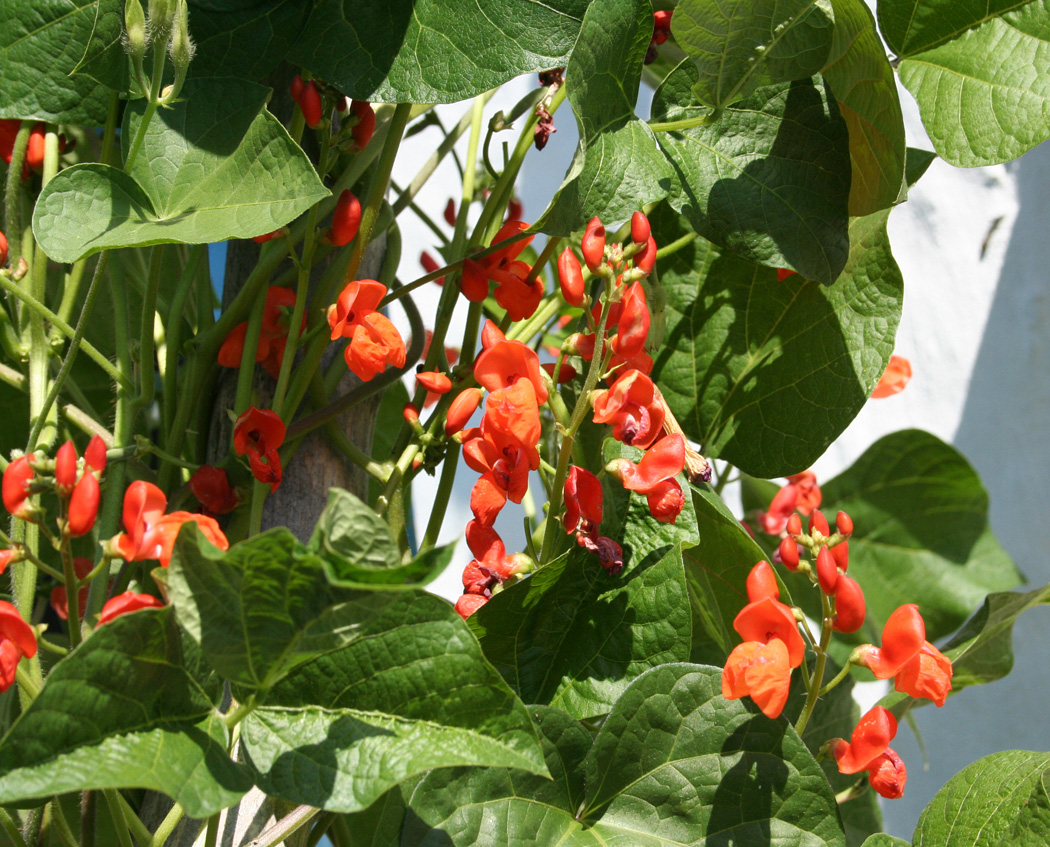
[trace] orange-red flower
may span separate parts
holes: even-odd
[[[891,799],[899,798],[903,793],[907,777],[906,769],[898,754],[889,747],[889,743],[895,736],[897,729],[897,721],[889,711],[880,706],[875,706],[861,718],[851,736],[850,742],[840,739],[833,739],[831,749],[841,773],[852,774],[867,771],[873,789],[882,796]]]
[[[239,502],[236,492],[230,485],[225,469],[203,464],[191,477],[188,483],[190,490],[202,505],[206,514],[215,515],[227,514],[235,509]]]
[[[375,310],[387,291],[386,286],[376,281],[365,279],[351,282],[346,286],[334,305],[329,308],[328,315],[332,340],[347,336],[351,341],[344,354],[348,366],[361,380],[368,381],[389,366],[402,367],[406,360],[406,351],[404,342],[396,328],[385,316]]]
[[[582,533],[586,535],[595,535],[602,521],[603,513],[603,496],[601,484],[596,476],[583,468],[573,465],[569,469],[564,486],[564,495],[565,513],[563,517],[563,525],[567,533]]]
[[[888,397],[900,392],[906,387],[912,376],[912,368],[908,359],[894,354],[890,360],[876,387],[871,395],[872,400]]]
[[[953,671],[951,661],[926,639],[924,622],[915,604],[905,604],[891,614],[883,630],[882,648],[864,644],[855,651],[857,658],[855,662],[869,668],[878,679],[895,678],[895,689],[913,696],[931,699],[938,707],[943,705],[950,690]]]
[[[113,537],[111,544],[126,561],[135,561],[156,558],[156,545],[152,537],[152,528],[165,511],[168,499],[157,485],[140,480],[131,483],[125,493],[123,508],[123,522],[126,532]]]
[[[183,525],[188,522],[196,523],[198,528],[208,541],[220,549],[227,550],[230,543],[213,517],[182,511],[176,511],[159,518],[152,528],[151,539],[156,546],[154,558],[158,559],[163,567],[168,567],[176,539]]]
[[[651,320],[644,288],[641,282],[635,282],[627,288],[622,300],[622,308],[617,325],[617,332],[611,342],[612,349],[617,354],[627,359],[642,353],[649,332]]]
[[[809,516],[813,510],[820,507],[822,500],[822,493],[816,481],[816,476],[811,470],[807,470],[787,477],[788,484],[795,487],[797,494],[796,510],[803,516]]]
[[[295,304],[296,294],[290,287],[272,286],[267,291],[258,345],[255,356],[256,363],[261,363],[266,372],[274,379],[278,378],[287,342],[288,321],[283,310],[293,308]],[[247,322],[242,322],[233,329],[224,341],[218,353],[218,361],[221,366],[235,368],[240,366],[247,333]],[[301,321],[300,331],[307,325],[305,312]]]
[[[276,491],[281,483],[282,469],[278,449],[284,441],[286,426],[279,416],[270,410],[262,410],[252,406],[240,415],[235,422],[233,437],[233,446],[237,455],[248,455],[250,468],[256,479],[270,485],[272,491]]]
[[[656,400],[656,387],[651,379],[639,370],[632,369],[622,373],[609,389],[595,392],[593,396],[594,423],[613,424],[613,436],[625,444],[643,449],[648,448],[659,437],[665,418],[664,406]]]
[[[521,342],[498,339],[485,348],[474,363],[474,376],[480,385],[491,392],[514,385],[520,378],[531,382],[538,403],[545,403],[548,397],[548,390],[541,372],[541,367],[538,356],[534,350]]]
[[[127,591],[112,598],[105,603],[102,609],[97,622],[100,626],[108,623],[117,617],[147,608],[162,608],[165,604],[157,598],[148,594]]]
[[[30,494],[29,487],[33,480],[35,475],[30,463],[33,454],[27,454],[16,459],[9,463],[3,474],[2,483],[2,499],[5,507],[13,516],[25,520],[34,520],[36,514],[28,501]]]
[[[462,268],[461,289],[465,297],[472,302],[482,302],[488,294],[488,285],[490,281],[496,282],[495,299],[515,321],[531,316],[544,293],[544,285],[538,278],[526,284],[531,268],[526,262],[516,261],[518,256],[532,240],[533,236],[529,236],[478,259],[465,259]],[[529,224],[516,220],[509,220],[502,226],[493,239],[493,243],[499,243],[528,229]]]
[[[809,515],[820,505],[822,496],[814,474],[809,470],[788,477],[788,483],[780,488],[770,504],[768,511],[758,513],[757,518],[760,527],[766,534],[777,535],[785,531],[789,519],[796,510],[803,515]]]
[[[0,600],[0,692],[7,690],[15,681],[17,667],[22,657],[33,658],[37,651],[37,641],[33,630],[23,619],[14,605],[6,601]]]

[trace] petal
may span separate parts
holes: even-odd
[[[774,571],[768,562],[763,560],[757,563],[752,569],[747,578],[746,585],[747,595],[751,603],[766,597],[770,597],[775,600],[779,600],[779,588]]]
[[[852,734],[849,744],[840,744],[835,746],[834,753],[840,772],[844,774],[852,774],[867,769],[872,761],[886,751],[897,730],[897,722],[892,713],[880,706],[875,706],[860,719]]]
[[[913,604],[905,604],[892,613],[883,628],[881,649],[876,653],[872,651],[871,661],[867,665],[878,679],[886,679],[895,676],[902,666],[921,650],[925,641],[925,626],[917,606]]]
[[[779,717],[787,701],[790,685],[790,670],[787,647],[778,639],[774,639],[757,650],[753,661],[746,669],[744,674],[751,698],[764,714],[771,719]]]
[[[772,597],[765,597],[757,601],[747,604],[734,619],[733,627],[744,640],[766,643],[774,638],[780,639],[787,646],[791,668],[801,664],[805,651],[805,644],[798,630],[797,623],[790,608]]]
[[[877,757],[869,764],[868,771],[870,784],[877,793],[888,799],[899,799],[903,794],[907,778],[907,773],[904,763],[896,752],[888,748],[884,753]]]
[[[895,689],[915,697],[929,698],[939,707],[944,705],[948,692],[952,689],[951,682],[953,671],[952,662],[929,642],[925,642],[919,653],[902,666],[895,679]]]

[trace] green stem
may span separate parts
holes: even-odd
[[[823,616],[820,644],[817,653],[816,665],[812,677],[806,701],[795,727],[796,732],[800,737],[805,729],[816,705],[817,700],[820,694],[827,658],[827,650],[832,633],[833,618],[829,601],[827,595],[821,592],[821,597]]]
[[[16,681],[20,687],[30,700],[35,699],[39,694],[42,686],[26,668],[28,660],[24,660],[16,666]]]
[[[321,813],[321,809],[315,808],[306,805],[302,805],[297,807],[290,813],[265,830],[250,843],[250,847],[275,847],[288,839],[293,834],[303,827],[309,824]]]
[[[28,847],[15,821],[6,810],[0,807],[0,824],[15,847]]]
[[[56,796],[50,803],[53,830],[58,833],[60,841],[67,847],[79,847],[77,840],[74,836],[64,815],[61,805],[60,799]]]
[[[121,847],[133,847],[131,837],[129,831],[129,825],[119,802],[115,797],[116,791],[113,789],[103,789],[103,795],[106,801],[117,837]]]
[[[82,324],[86,323],[82,318],[78,323],[78,328],[74,329],[33,295],[21,288],[4,274],[0,273],[0,287],[20,299],[29,309],[33,313],[57,327],[72,340]],[[123,387],[130,388],[132,383],[102,353],[89,342],[83,339],[83,331],[80,332],[81,338],[77,346],[117,383]],[[96,267],[96,275],[92,282],[93,287],[98,276]],[[89,298],[91,293],[89,288]]]
[[[441,476],[431,509],[431,513],[424,536],[420,543],[419,550],[423,552],[436,545],[450,499],[456,474],[458,469],[461,447],[454,442],[450,442],[443,461]]]
[[[133,403],[134,410],[138,411],[147,407],[153,402],[156,386],[155,344],[154,331],[156,320],[156,307],[162,269],[162,260],[165,245],[156,245],[152,249],[146,287],[143,297],[139,335],[139,392]]]
[[[11,247],[10,258],[12,268],[16,265],[18,256],[16,254],[22,244],[21,207],[21,180],[29,139],[34,121],[23,121],[16,135],[11,152],[11,160],[8,167],[5,189],[4,224],[4,231]]]
[[[113,795],[121,810],[132,835],[141,847],[149,845],[152,839],[152,834],[142,822],[138,815],[119,791],[112,789],[107,789],[107,801],[110,793]]]
[[[207,257],[207,246],[197,245],[191,249],[191,253],[178,282],[171,301],[165,326],[166,338],[166,359],[162,389],[163,411],[163,432],[170,431],[175,411],[178,382],[178,364],[182,344],[183,312],[200,270],[201,263]]]
[[[658,260],[672,254],[694,242],[699,236],[696,232],[691,232],[661,247],[657,251],[656,256]]]
[[[149,847],[162,847],[180,822],[184,815],[184,810],[180,804],[175,803],[172,808],[157,828],[151,840]]]
[[[70,344],[58,373],[43,404],[42,415],[47,415],[57,398],[70,374],[78,353],[82,347],[86,352],[95,349],[83,339],[100,286],[100,280],[108,263],[109,252],[100,255],[76,328],[71,337]],[[118,384],[123,385],[123,375],[96,350],[96,353],[101,360],[106,362],[106,369]],[[39,419],[34,425],[34,431],[30,438],[33,442],[33,435],[39,436]]]
[[[851,663],[847,661],[845,665],[835,677],[820,689],[819,695],[822,696],[830,691],[843,681],[847,677],[849,676],[851,668]]]
[[[117,123],[120,110],[120,97],[119,92],[113,91],[110,97],[101,148],[99,161],[103,164],[109,164],[113,154]]]
[[[75,649],[81,642],[81,636],[78,577],[75,572],[72,551],[68,537],[64,533],[60,549],[63,566],[63,581],[66,588],[69,637],[71,649]],[[65,511],[65,503],[62,510]]]
[[[129,173],[141,149],[148,126],[159,105],[159,95],[163,81],[163,75],[166,51],[160,45],[156,45],[153,54],[153,71],[148,95],[146,108],[133,140],[124,164],[124,171]]]
[[[219,819],[220,821],[220,813],[216,813],[208,818],[205,838],[204,847],[215,847],[217,842]]]
[[[234,406],[234,414],[238,416],[247,410],[251,403],[253,388],[256,359],[265,309],[265,297],[260,296],[255,302],[248,318],[237,379]]]
[[[720,114],[720,109],[707,114],[673,121],[663,122],[650,122],[648,125],[653,132],[671,132],[684,130],[696,127],[708,125],[714,122]]]
[[[60,318],[68,324],[72,317],[87,265],[86,259],[81,259],[73,264],[65,278],[60,304],[57,313]],[[61,345],[64,334],[56,327],[52,327],[49,336],[49,342],[57,352]]]

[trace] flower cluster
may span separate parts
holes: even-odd
[[[233,443],[235,452],[240,456],[247,455],[252,474],[259,481],[270,485],[271,491],[276,491],[281,484],[282,476],[282,467],[278,449],[283,443],[286,432],[285,424],[277,414],[270,410],[264,410],[251,406],[239,416],[234,424]]]
[[[776,575],[767,561],[756,563],[747,580],[748,602],[732,624],[744,641],[732,650],[723,669],[722,694],[729,700],[749,696],[770,719],[780,716],[787,702],[792,670],[804,662],[806,646],[798,627],[805,621],[801,610],[782,604]],[[808,475],[798,475],[774,497],[810,508],[808,533],[803,533],[800,514],[793,511],[788,515],[775,514],[778,525],[782,517],[785,533],[778,550],[778,559],[788,570],[805,574],[821,594],[823,620],[819,644],[811,637],[811,644],[825,656],[832,632],[854,633],[863,625],[866,612],[863,590],[849,574],[849,539],[854,529],[852,518],[840,510],[833,533],[823,513],[812,505],[819,492]],[[881,647],[866,643],[854,649],[847,664],[869,668],[878,679],[894,679],[895,690],[943,705],[951,688],[952,662],[925,638],[925,625],[915,603],[899,607],[889,618],[883,630]],[[897,730],[894,717],[878,706],[862,718],[849,742],[835,738],[827,745],[843,774],[867,772],[871,786],[888,799],[902,796],[907,771],[899,756],[887,746]],[[806,683],[810,690],[807,706],[810,710],[818,692],[823,693],[820,671],[815,680],[806,673]],[[838,683],[846,674],[845,669],[828,687]]]
[[[348,337],[350,341],[343,355],[351,371],[364,381],[369,381],[388,367],[404,367],[406,359],[405,344],[398,331],[387,317],[377,310],[387,291],[387,287],[378,281],[366,279],[351,282],[342,291],[335,304],[329,307],[327,316],[331,331],[331,340]]]

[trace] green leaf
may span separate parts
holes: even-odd
[[[258,0],[230,2],[217,2],[213,0],[191,0],[189,22],[192,36],[197,48],[189,73],[192,77],[219,76],[264,81],[286,56],[304,27],[311,5],[300,0]]]
[[[98,0],[53,0],[45,4],[32,0],[5,0],[0,17],[0,118],[32,119],[57,123],[100,125],[105,122],[109,101],[109,91],[89,76],[80,74],[70,75],[86,52],[93,31]]]
[[[882,628],[889,615],[903,603],[918,603],[925,621],[927,639],[934,642],[957,629],[989,592],[1010,589],[1022,581],[1016,567],[988,528],[988,496],[978,476],[961,454],[931,434],[917,430],[906,430],[888,435],[876,442],[848,469],[822,486],[824,509],[829,515],[843,509],[853,518],[855,531],[849,542],[850,574],[866,589],[867,621],[855,639],[879,643]]]
[[[1050,754],[1024,751],[1007,751],[986,756],[959,772],[941,789],[922,813],[913,836],[914,847],[1043,847],[1046,843],[1050,810],[1047,794],[1047,772],[1050,767]]]
[[[838,282],[826,287],[793,275],[779,282],[773,269],[757,266],[699,239],[662,261],[661,282],[668,296],[665,344],[656,355],[654,376],[687,436],[703,445],[704,455],[726,459],[748,474],[768,478],[799,472],[813,463],[860,411],[889,361],[902,306],[903,280],[888,246],[886,211],[851,221],[849,259]],[[680,221],[661,207],[650,217],[658,243],[669,243],[685,231]]]
[[[692,90],[701,103],[714,107],[725,107],[747,96],[758,86],[810,77],[820,71],[827,59],[837,18],[828,0],[682,0],[671,19],[672,32],[678,44],[696,65],[699,77]]]
[[[144,788],[163,792],[181,804],[191,817],[204,818],[234,803],[252,784],[241,768],[226,756],[227,731],[214,710],[221,696],[221,689],[203,676],[192,642],[184,641],[176,625],[172,608],[131,613],[102,627],[52,669],[41,692],[0,741],[0,803],[45,797],[66,792],[110,788]]]
[[[328,194],[306,156],[288,135],[283,126],[264,109],[269,90],[245,81],[226,79],[188,82],[183,90],[185,99],[169,110],[159,110],[148,126],[141,151],[127,174],[116,168],[95,164],[78,164],[59,173],[42,191],[34,211],[33,230],[41,247],[55,261],[70,262],[103,249],[173,242],[200,243],[255,236],[283,226]],[[125,153],[138,128],[144,106],[141,102],[128,106],[122,131]]]
[[[1010,161],[1050,137],[1050,0],[996,0],[986,3],[943,0],[884,0],[878,7],[879,23],[886,40],[900,58],[900,80],[916,98],[925,128],[939,155],[955,166],[972,167]]]
[[[567,96],[577,118],[580,142],[566,177],[537,226],[549,234],[567,235],[582,228],[594,216],[600,216],[608,228],[627,220],[638,208],[665,197],[673,173],[656,145],[653,132],[635,114],[642,64],[652,33],[652,11],[648,0],[604,0],[589,6],[566,72]]]
[[[85,74],[114,91],[125,93],[129,78],[129,60],[122,44],[124,24],[124,10],[122,0],[97,0],[93,27],[83,55],[73,72]]]
[[[981,607],[944,648],[945,653],[953,662],[952,695],[971,685],[987,683],[1005,677],[1013,667],[1012,632],[1014,623],[1022,613],[1036,606],[1050,602],[1050,585],[1025,593],[1006,592],[989,594]]]
[[[849,131],[852,172],[848,213],[853,216],[869,215],[897,203],[903,185],[906,151],[904,124],[893,71],[867,5],[861,0],[831,0],[834,11],[834,35],[826,66],[820,71],[830,86]]]
[[[716,645],[722,661],[741,639],[732,628],[733,620],[747,602],[746,581],[749,572],[758,561],[768,558],[718,495],[707,485],[692,487],[692,501],[699,527],[699,544],[683,553],[694,626],[694,651],[700,635]]]
[[[433,771],[418,784],[409,801],[411,812],[406,818],[401,843],[432,847],[499,845],[507,847],[532,847],[536,845],[570,845],[574,847],[599,847],[603,842],[586,830],[574,816],[584,798],[584,761],[591,747],[591,736],[579,723],[558,709],[535,705],[529,709],[537,728],[546,763],[552,779],[543,779],[533,775],[503,768],[460,768]]]
[[[384,392],[376,415],[371,454],[372,460],[382,463],[390,460],[398,437],[404,424],[403,413],[405,404],[410,402],[411,398],[403,382],[399,380],[390,385]],[[378,480],[370,476],[368,502],[374,504],[384,487]]]
[[[850,240],[847,232],[851,171],[848,129],[834,100],[820,77],[762,87],[734,106],[707,116],[693,103],[691,89],[697,78],[695,66],[686,60],[667,77],[656,93],[652,108],[654,121],[703,120],[701,126],[659,133],[659,144],[677,173],[668,201],[686,217],[696,232],[724,248],[759,263],[796,270],[807,278],[831,284],[841,273],[849,256]]]
[[[634,681],[620,698],[579,765],[585,747],[586,734],[549,710],[537,710],[548,766],[555,779],[553,785],[510,770],[478,769],[431,772],[412,794],[403,842],[426,847],[467,847],[496,844],[518,847],[539,844],[563,844],[575,847],[681,847],[698,844],[802,843],[814,847],[845,844],[834,799],[819,765],[785,720],[769,721],[743,701],[728,702],[721,698],[721,669],[696,665],[672,664],[653,669]],[[582,803],[577,800],[581,784],[587,789]]]
[[[303,32],[291,50],[289,58],[353,98],[372,101],[430,103],[454,102],[485,92],[518,75],[565,66],[577,36],[588,0],[380,0],[317,0]]]
[[[551,704],[582,720],[607,713],[631,680],[656,665],[689,657],[691,626],[680,548],[674,546],[640,564],[626,559],[625,571],[616,578],[607,574],[593,555],[578,547],[544,566],[531,577],[499,593],[469,618],[470,627],[478,636],[486,656],[525,702]]]
[[[910,843],[902,839],[881,832],[870,835],[864,842],[861,847],[911,847]]]
[[[509,765],[544,775],[546,771],[528,712],[485,659],[467,627],[447,602],[423,592],[375,594],[359,605],[376,611],[355,621],[333,615],[327,626],[355,629],[345,645],[303,663],[270,690],[265,706],[252,712],[242,724],[242,740],[260,788],[285,800],[343,812],[362,810],[401,780],[431,768],[458,765]]]

